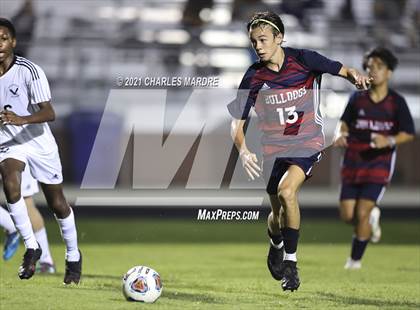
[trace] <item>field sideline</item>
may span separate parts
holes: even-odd
[[[330,309],[420,309],[420,254],[419,241],[420,225],[414,221],[384,222],[384,241],[377,245],[370,245],[363,262],[363,269],[358,271],[345,271],[342,267],[349,252],[350,229],[337,221],[324,221],[308,220],[303,223],[302,240],[298,253],[302,284],[298,292],[284,293],[270,276],[265,263],[267,248],[263,222],[204,222],[177,220],[162,220],[82,219],[78,221],[81,248],[84,255],[84,275],[82,284],[78,287],[62,287],[64,247],[57,232],[58,228],[52,220],[47,222],[53,255],[57,262],[58,274],[51,276],[36,276],[27,282],[19,280],[16,273],[23,253],[23,245],[12,261],[0,262],[0,309],[132,309],[136,308],[161,309]],[[150,305],[126,302],[121,293],[121,277],[130,267],[141,264],[149,265],[161,274],[164,286],[163,296],[155,303]]]

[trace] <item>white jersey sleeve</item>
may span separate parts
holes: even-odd
[[[31,104],[37,104],[43,102],[47,102],[51,100],[51,94],[49,84],[46,76],[42,68],[35,64],[32,64],[30,75],[28,77],[29,96]]]

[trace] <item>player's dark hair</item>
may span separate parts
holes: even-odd
[[[9,31],[12,37],[12,38],[16,38],[16,31],[14,25],[13,26],[12,22],[5,18],[1,18],[0,16],[0,26],[6,27]]]
[[[394,54],[388,49],[383,47],[377,47],[366,53],[363,59],[363,69],[366,70],[368,61],[371,58],[376,57],[380,59],[385,63],[389,70],[393,71],[397,66],[398,64],[398,60]]]
[[[250,31],[250,30],[262,25],[270,25],[275,36],[281,33],[284,35],[284,25],[280,17],[276,13],[269,11],[265,11],[267,12],[257,12],[253,14],[251,18],[247,24],[247,30]],[[269,23],[273,23],[276,27],[274,27]]]

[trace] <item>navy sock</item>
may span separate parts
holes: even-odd
[[[356,238],[358,237],[353,237],[351,252],[351,258],[354,260],[360,260],[362,257],[364,253],[369,240],[366,240],[362,241],[358,239]]]
[[[299,236],[299,229],[295,229],[287,227],[281,229],[283,236],[284,240],[285,252],[289,254],[295,253],[297,251],[297,247]]]
[[[283,240],[283,236],[281,232],[280,232],[276,234],[271,233],[271,232],[268,228],[268,234],[271,239],[275,245],[279,245]]]

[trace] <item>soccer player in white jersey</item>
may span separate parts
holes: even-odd
[[[48,205],[54,212],[66,245],[66,268],[64,278],[64,284],[79,283],[81,274],[82,257],[78,247],[77,234],[73,212],[64,197],[62,185],[62,171],[58,148],[47,122],[55,120],[55,113],[52,106],[49,85],[45,74],[41,68],[27,59],[15,55],[14,50],[16,43],[16,32],[12,23],[8,19],[0,18],[0,154],[0,171],[3,181],[3,187],[11,217],[24,241],[26,249],[18,274],[21,279],[28,279],[32,277],[35,271],[35,266],[41,255],[42,251],[36,240],[20,190],[22,172],[27,165],[33,177],[40,183]]]
[[[36,207],[32,196],[39,192],[38,183],[30,174],[28,167],[26,167],[22,174],[21,190],[21,194],[24,199],[32,226],[36,239],[40,246],[42,251],[42,254],[36,269],[36,272],[43,273],[55,273],[56,271],[49,247],[48,239],[44,221],[42,216]],[[3,260],[9,260],[14,255],[19,245],[20,240],[18,232],[9,213],[4,208],[0,207],[0,226],[4,228],[6,232],[6,235],[3,254]]]

